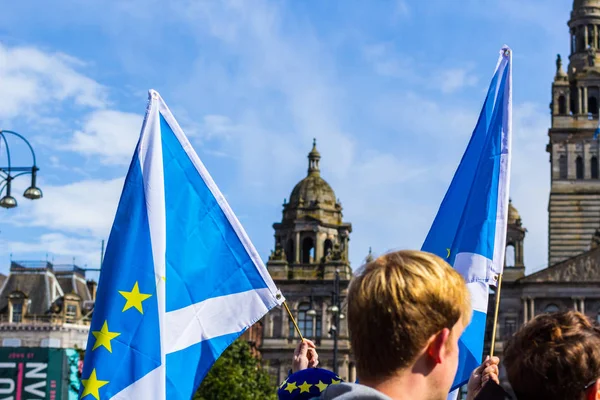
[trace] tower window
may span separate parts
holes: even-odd
[[[595,42],[594,37],[594,27],[593,25],[589,25],[587,26],[588,42],[587,40],[588,46],[593,46]]]
[[[286,256],[288,263],[293,263],[295,255],[294,254],[294,243],[292,239],[288,239],[285,249]]]
[[[505,266],[510,267],[516,266],[515,265],[515,249],[514,245],[510,244],[506,246],[505,261]]]
[[[598,179],[599,174],[598,167],[598,158],[595,156],[594,155],[591,159],[591,178],[594,179]]]
[[[596,97],[595,96],[592,96],[588,97],[588,113],[590,114],[597,115],[599,111],[598,106],[598,102]]]
[[[561,115],[563,115],[567,113],[566,106],[566,99],[564,95],[560,95],[558,99],[558,113]]]
[[[585,41],[584,30],[580,27],[579,29],[578,27],[577,42],[577,50],[578,52],[585,51]]]
[[[312,263],[314,260],[314,243],[312,238],[308,237],[303,240],[302,249],[302,263]]]
[[[583,179],[584,175],[584,165],[583,160],[581,156],[578,156],[576,160],[576,179]]]
[[[567,179],[568,177],[568,167],[567,158],[564,154],[559,157],[559,178],[562,179]]]

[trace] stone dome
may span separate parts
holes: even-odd
[[[328,183],[318,175],[310,175],[310,174],[298,183],[294,188],[290,196],[290,205],[295,206],[299,205],[304,207],[313,206],[324,206],[322,205],[334,206],[336,201],[335,193]]]
[[[512,224],[516,224],[520,223],[521,218],[517,210],[513,205],[511,200],[509,200],[508,214],[508,218],[507,222],[509,225]]]
[[[331,207],[335,207],[336,203],[336,198],[335,193],[331,187],[320,175],[319,165],[320,155],[316,148],[316,141],[313,141],[313,147],[311,151],[308,155],[309,163],[308,175],[297,184],[292,191],[289,201],[289,205],[293,207],[321,207],[326,206]]]
[[[581,7],[600,7],[600,0],[574,0],[573,6],[573,10]]]

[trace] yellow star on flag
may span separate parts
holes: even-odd
[[[133,287],[133,288],[130,292],[122,291],[118,292],[127,300],[122,312],[134,307],[142,314],[143,314],[142,302],[147,299],[153,295],[148,294],[140,293],[137,280]]]
[[[324,383],[320,380],[319,379],[319,383],[314,386],[318,387],[320,392],[323,392],[329,385]]]
[[[447,258],[449,258],[451,253],[451,252],[450,248],[445,249],[447,250]]]
[[[310,388],[314,385],[310,384],[309,384],[305,381],[303,384],[298,387],[301,390],[300,393],[304,393],[305,392],[309,393],[310,392]]]
[[[112,353],[111,340],[121,335],[120,333],[114,332],[110,332],[108,329],[107,321],[105,321],[100,331],[91,331],[96,340],[94,345],[92,351],[102,346],[106,348],[110,352]]]
[[[94,368],[88,379],[82,379],[82,384],[84,387],[80,400],[89,395],[92,395],[96,400],[100,400],[99,389],[109,383],[109,381],[98,380],[96,375],[96,371]]]
[[[340,380],[336,380],[332,379],[332,383],[331,384],[333,385],[338,384],[342,381]]]
[[[288,382],[286,387],[285,390],[286,390],[290,393],[291,393],[298,388],[294,382]]]

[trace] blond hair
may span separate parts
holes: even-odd
[[[348,293],[348,322],[351,344],[355,356],[358,375],[362,380],[380,380],[408,366],[425,347],[431,336],[445,328],[452,329],[461,317],[466,327],[471,317],[471,306],[469,293],[464,278],[439,256],[419,251],[399,251],[384,255],[365,265],[360,273],[351,282]]]

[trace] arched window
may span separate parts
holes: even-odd
[[[588,113],[593,115],[597,115],[599,111],[598,106],[598,102],[596,97],[595,96],[592,96],[588,97]]]
[[[590,46],[593,47],[594,45],[595,40],[594,39],[594,29],[593,25],[588,25],[587,28],[588,38],[587,42],[589,47]]]
[[[509,267],[513,267],[515,264],[515,248],[513,244],[508,244],[506,248],[505,259],[505,266]]]
[[[550,304],[546,306],[544,310],[544,313],[552,313],[557,312],[561,309],[555,304]]]
[[[591,169],[591,178],[594,179],[598,179],[599,175],[598,164],[598,158],[595,156],[594,155],[591,159],[590,165]]]
[[[567,158],[564,154],[559,157],[559,175],[560,179],[567,179],[568,177],[568,169]]]
[[[581,156],[578,156],[576,160],[576,179],[583,179],[584,177],[584,167],[583,160]]]
[[[294,261],[295,254],[294,253],[294,244],[292,239],[288,239],[285,250],[286,256],[288,263],[293,263]]]
[[[314,261],[314,243],[312,238],[308,237],[307,237],[303,240],[302,245],[302,263],[310,263]]]
[[[582,27],[579,27],[577,31],[577,50],[578,52],[585,51],[585,42],[584,31]]]
[[[576,31],[572,29],[571,34],[571,52],[574,53],[577,51],[576,35]]]
[[[561,115],[563,115],[567,113],[566,104],[566,99],[564,95],[560,95],[558,99],[558,113]]]

